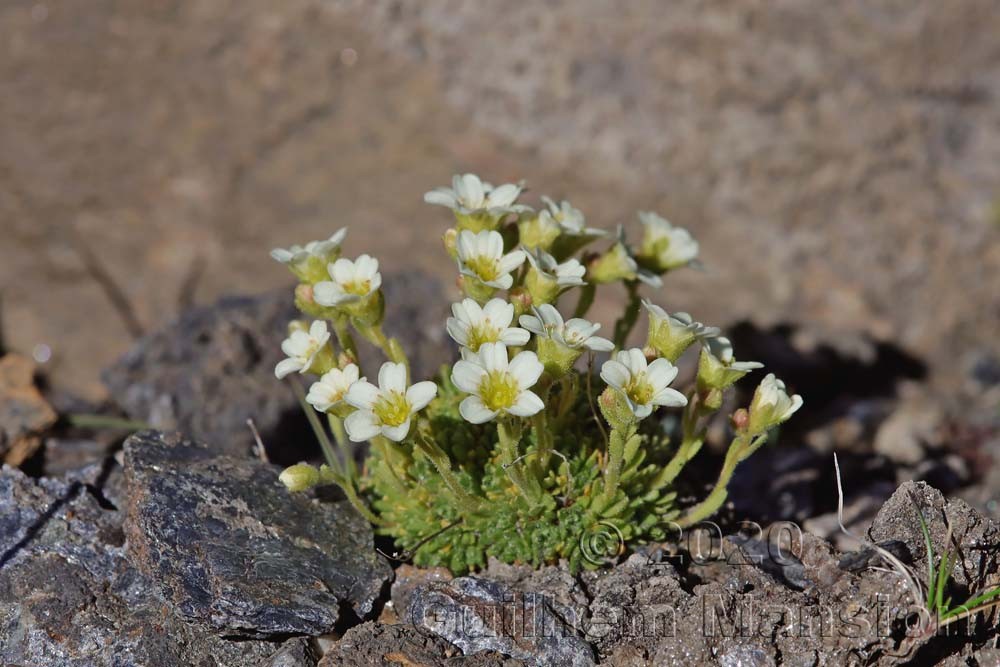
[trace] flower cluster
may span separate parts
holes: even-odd
[[[490,185],[470,173],[426,194],[424,201],[451,209],[455,225],[444,234],[445,246],[456,266],[461,294],[443,327],[457,346],[455,363],[434,380],[413,381],[403,346],[384,332],[385,306],[379,261],[365,253],[354,259],[340,257],[345,229],[324,240],[271,252],[298,280],[294,300],[308,320],[292,322],[282,349],[286,356],[275,368],[276,377],[316,376],[308,390],[298,389],[304,406],[326,416],[327,426],[311,417],[327,461],[319,469],[303,462],[285,470],[280,478],[290,490],[301,491],[318,484],[337,483],[357,509],[423,564],[444,564],[459,572],[484,565],[487,557],[540,564],[566,558],[574,568],[591,566],[581,545],[592,526],[611,523],[630,543],[662,537],[666,522],[693,523],[719,510],[735,467],[764,443],[773,428],[789,419],[803,401],[771,373],[759,384],[748,407],[732,413],[730,444],[715,488],[705,500],[687,508],[677,505],[673,482],[703,444],[709,427],[738,381],[763,365],[735,359],[732,343],[715,327],[702,325],[685,312],[668,312],[654,302],[665,275],[697,262],[699,246],[689,232],[648,211],[637,214],[644,235],[636,249],[627,242],[623,225],[613,234],[587,225],[583,213],[568,202],[542,197],[539,210],[519,202],[523,184]],[[600,324],[586,319],[599,286],[622,283],[629,298],[622,313],[605,338]],[[364,375],[356,337],[375,345],[385,357],[374,384]],[[692,348],[699,348],[697,371],[688,390],[676,387],[679,360]],[[643,309],[649,316],[644,345],[628,344]],[[366,464],[359,470],[355,443],[369,442]],[[677,410],[677,421],[654,418]]]

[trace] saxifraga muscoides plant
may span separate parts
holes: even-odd
[[[279,379],[295,372],[317,376],[303,402],[323,445],[326,465],[296,464],[279,477],[294,492],[333,482],[378,531],[389,536],[421,566],[444,565],[457,574],[485,566],[487,558],[536,565],[565,560],[573,571],[602,562],[587,550],[592,536],[612,531],[624,546],[664,538],[672,529],[709,518],[726,501],[726,487],[737,465],[761,446],[772,428],[789,418],[803,402],[771,374],[759,384],[749,407],[731,414],[733,435],[716,486],[702,502],[685,509],[677,504],[674,481],[703,445],[707,419],[722,407],[724,393],[760,363],[735,360],[729,340],[683,313],[669,313],[640,296],[640,286],[660,288],[663,275],[694,262],[699,246],[689,233],[651,212],[638,214],[645,233],[637,251],[627,244],[620,228],[616,236],[587,226],[579,209],[545,198],[539,212],[517,202],[523,187],[512,183],[495,187],[468,173],[425,195],[425,201],[452,209],[455,225],[444,234],[445,249],[457,265],[463,297],[444,326],[459,348],[459,360],[434,380],[413,382],[402,346],[382,332],[384,304],[378,260],[364,254],[353,261],[340,256],[345,229],[326,240],[271,252],[300,279],[294,295],[297,306],[313,322],[295,321],[282,347],[287,357],[275,369]],[[597,336],[600,325],[585,320],[598,286],[623,282],[629,299],[609,339]],[[685,394],[671,387],[678,358],[695,343],[701,346],[696,382]],[[370,382],[359,367],[356,335],[379,348],[387,359]],[[648,336],[644,348],[623,347],[644,306],[649,316]],[[368,458],[360,471],[355,464],[350,442],[370,442]],[[570,319],[561,314],[558,302],[571,291],[577,295]],[[606,251],[573,257],[594,241],[611,241]],[[596,378],[592,371],[595,354],[611,353]],[[326,415],[333,441],[312,410]]]

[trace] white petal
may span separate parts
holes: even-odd
[[[647,368],[647,363],[644,353],[638,348],[632,348],[624,352],[625,358],[628,360],[624,362],[627,366],[632,374],[635,375],[646,370]],[[622,360],[620,356],[618,360]]]
[[[461,259],[466,259],[475,255],[475,246],[477,237],[474,233],[468,230],[463,230],[459,235],[456,247],[458,254]]]
[[[435,383],[431,381],[422,381],[411,386],[406,392],[406,398],[412,413],[420,410],[430,403],[437,393],[437,387]]]
[[[299,360],[290,358],[280,361],[275,368],[275,375],[279,380],[290,374],[300,370],[302,368],[302,364]]]
[[[526,252],[519,250],[515,250],[502,257],[499,264],[500,272],[504,274],[509,273],[523,264],[526,257]]]
[[[451,317],[446,320],[446,331],[452,339],[460,345],[468,345],[468,337],[469,325],[454,317]]]
[[[504,330],[501,335],[500,341],[506,345],[511,346],[522,346],[527,344],[530,338],[530,334],[527,330],[520,328],[512,327]]]
[[[452,190],[445,188],[438,188],[424,194],[423,198],[426,203],[444,206],[454,209],[458,205]]]
[[[637,418],[641,420],[647,417],[652,413],[653,409],[652,405],[634,405],[633,411]]]
[[[489,410],[478,396],[469,396],[460,403],[459,410],[462,417],[467,421],[474,424],[479,424],[487,422],[491,420],[497,415],[497,411]]]
[[[510,289],[513,283],[513,277],[508,273],[495,280],[487,282],[484,284],[500,289]]]
[[[271,251],[270,256],[277,261],[284,264],[290,263],[294,256],[292,252],[288,250],[280,248],[276,248]]]
[[[381,425],[373,412],[366,410],[358,410],[348,415],[344,422],[345,428],[351,441],[356,442],[361,442],[369,440],[379,434],[381,429]]]
[[[562,328],[564,324],[564,320],[558,310],[551,304],[543,304],[537,308],[540,319],[547,326],[553,326],[557,328]]]
[[[584,344],[584,346],[591,350],[599,352],[606,352],[614,349],[614,343],[610,340],[601,337],[591,336]]]
[[[517,380],[518,384],[521,389],[527,389],[535,384],[544,370],[544,366],[539,361],[536,354],[530,351],[525,351],[520,353],[510,362],[509,369],[510,374]]]
[[[489,319],[492,324],[499,328],[508,327],[512,321],[514,316],[514,306],[499,298],[493,298],[482,309],[482,315]]]
[[[344,399],[347,403],[359,409],[369,409],[374,406],[380,395],[378,388],[371,383],[364,380],[360,380],[351,385]]]
[[[544,409],[544,404],[540,398],[534,393],[530,391],[522,391],[518,396],[516,402],[511,407],[507,408],[507,412],[516,416],[523,417],[528,417],[533,415]]]
[[[474,393],[478,391],[481,380],[486,373],[485,369],[481,366],[475,363],[468,361],[462,360],[455,363],[452,370],[451,380],[462,391],[468,393]]]
[[[542,321],[537,317],[529,315],[522,315],[519,319],[520,325],[532,333],[539,336],[546,336],[546,332],[542,324]]]
[[[613,359],[604,362],[601,369],[600,376],[608,385],[620,389],[628,382],[631,376],[627,367],[619,361]]]
[[[486,343],[480,347],[480,355],[483,361],[483,365],[487,371],[502,371],[508,369],[508,354],[506,346],[502,343]]]
[[[489,197],[489,205],[495,207],[505,207],[511,205],[516,200],[520,193],[521,188],[513,184],[503,184],[490,192]]]
[[[484,194],[483,185],[479,177],[474,174],[464,174],[461,179],[461,184],[462,188],[461,195],[464,200],[466,205],[471,208],[480,208],[484,199]]]
[[[316,303],[325,306],[334,306],[357,299],[354,295],[350,295],[344,292],[340,285],[331,281],[322,281],[313,286],[313,297]]]
[[[396,442],[400,442],[405,439],[409,431],[411,423],[410,419],[397,426],[382,426],[381,431],[382,435],[391,440]]]
[[[680,392],[671,388],[664,388],[655,394],[651,402],[654,404],[663,406],[678,407],[686,405],[688,401],[686,397]]]
[[[649,381],[656,390],[667,386],[675,379],[678,373],[678,369],[667,359],[659,358],[650,363],[647,370],[647,377]]]
[[[406,370],[404,365],[400,363],[388,362],[384,362],[379,371],[378,380],[379,387],[383,392],[392,391],[403,393],[406,391]]]
[[[503,255],[503,240],[501,235],[497,231],[480,232],[480,246],[482,253],[490,257],[499,258]]]

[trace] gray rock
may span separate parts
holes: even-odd
[[[211,443],[216,452],[240,456],[249,456],[255,442],[245,420],[253,417],[266,442],[274,436],[283,418],[300,410],[295,397],[274,375],[273,369],[283,356],[279,345],[287,334],[287,323],[297,315],[290,289],[255,297],[227,297],[211,306],[190,310],[172,324],[143,338],[121,359],[105,371],[102,377],[112,396],[131,418],[144,421],[159,429],[183,432],[194,438]]]
[[[460,648],[466,656],[490,650],[521,660],[528,665],[543,667],[574,667],[596,665],[591,646],[575,632],[581,619],[575,619],[573,609],[560,604],[542,592],[523,592],[491,579],[470,576],[457,578],[449,582],[432,583],[412,593],[403,620],[434,633]]]
[[[185,623],[171,612],[155,585],[130,565],[124,554],[120,512],[104,509],[83,483],[47,479],[33,480],[11,467],[0,471],[0,664],[57,667],[90,667],[94,665],[121,667],[158,667],[169,665],[308,667],[315,664],[303,639],[291,639],[282,645],[253,640],[234,642],[219,637],[207,627]],[[274,662],[275,656],[292,656],[294,661]]]
[[[257,461],[217,457],[210,448],[176,436],[144,431],[130,437],[125,444],[125,475],[128,503],[125,527],[130,558],[140,569],[158,583],[174,610],[185,619],[206,623],[224,633],[254,637],[297,634],[318,635],[331,631],[339,618],[341,606],[349,606],[360,618],[367,615],[392,570],[374,550],[370,525],[345,502],[323,504],[303,494],[290,494],[277,480],[278,468]]]
[[[143,421],[162,431],[178,431],[210,445],[217,452],[246,458],[253,450],[254,440],[246,422],[251,417],[276,460],[289,464],[301,460],[304,449],[294,441],[312,437],[291,389],[274,377],[274,367],[283,357],[280,347],[290,320],[303,317],[294,306],[291,288],[253,297],[227,297],[210,306],[190,310],[172,324],[141,339],[124,357],[105,371],[102,377],[113,397],[131,418]],[[414,376],[423,378],[436,372],[439,365],[448,359],[451,348],[443,343],[443,322],[448,304],[438,282],[417,270],[385,277],[384,291],[391,308],[387,309],[386,333],[397,336],[409,355]],[[383,360],[380,353],[360,342],[364,368],[375,368]]]

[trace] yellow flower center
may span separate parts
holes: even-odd
[[[465,262],[466,266],[483,282],[490,282],[496,280],[499,276],[498,262],[494,258],[486,256],[480,255],[467,259]]]
[[[383,425],[394,426],[398,426],[404,423],[410,416],[411,412],[409,404],[404,394],[396,391],[389,391],[383,393],[381,397],[377,400],[373,408],[373,411]]]
[[[342,284],[342,288],[346,293],[358,296],[366,296],[371,290],[371,280],[352,280]]]
[[[469,328],[467,347],[474,352],[478,351],[481,345],[487,343],[498,342],[500,331],[496,328],[487,323],[483,323]]]
[[[520,390],[517,381],[508,371],[492,371],[487,374],[480,384],[480,396],[484,404],[491,410],[499,410],[508,408],[515,403]]]
[[[624,386],[625,393],[632,402],[639,405],[645,405],[650,403],[653,397],[653,388],[651,384],[646,381],[645,373],[639,373],[631,378]]]

